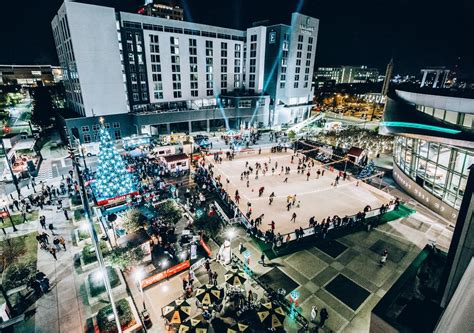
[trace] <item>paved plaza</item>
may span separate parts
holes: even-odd
[[[313,216],[319,222],[328,217],[338,216],[353,215],[363,210],[366,205],[376,208],[391,201],[394,197],[370,185],[350,177],[345,181],[341,179],[337,187],[333,186],[338,170],[331,171],[330,167],[325,168],[320,162],[315,161],[315,166],[310,169],[309,181],[307,178],[307,169],[301,173],[297,173],[298,157],[291,163],[292,152],[271,153],[267,150],[259,154],[255,151],[237,153],[235,158],[231,161],[224,158],[221,164],[215,163],[212,157],[207,157],[207,162],[214,164],[214,177],[221,175],[221,181],[233,199],[237,189],[241,197],[239,205],[242,212],[247,212],[247,203],[251,203],[253,219],[265,213],[262,227],[262,231],[269,229],[268,225],[271,221],[275,221],[275,232],[283,234],[291,232],[300,227],[307,228],[309,219]],[[249,187],[247,187],[247,178],[241,179],[241,173],[246,170],[246,162],[255,170],[249,175]],[[264,168],[264,163],[268,164],[268,170],[265,175],[260,171],[256,180],[255,163],[260,163]],[[295,204],[288,211],[287,206],[288,196],[296,196]],[[281,167],[288,167],[292,168],[288,175],[281,171]],[[269,206],[269,196],[273,191],[275,195],[273,203]],[[259,190],[263,186],[265,191],[259,198]],[[295,222],[290,221],[294,212],[297,216]],[[317,176],[318,168],[321,172],[325,170],[324,175]],[[274,167],[276,172],[271,173]],[[229,178],[229,184],[225,183]],[[297,155],[302,158],[302,154]]]

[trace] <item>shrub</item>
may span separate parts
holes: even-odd
[[[124,330],[136,324],[129,302],[125,299],[122,299],[116,302],[116,307],[120,322],[122,330]],[[111,305],[109,305],[101,309],[100,309],[97,315],[97,320],[99,327],[101,333],[113,333],[117,332],[116,324],[115,323],[115,318],[109,321],[108,316],[112,313],[112,309]]]
[[[203,214],[202,216],[195,220],[193,224],[196,229],[204,231],[205,235],[212,238],[216,237],[221,231],[222,230],[222,226],[220,218],[216,215],[210,217],[206,214]]]
[[[112,250],[109,255],[108,259],[112,266],[116,267],[122,270],[126,269],[128,267],[134,266],[138,264],[142,261],[145,256],[145,253],[141,247],[141,246],[136,247],[129,246],[125,247],[117,247]]]
[[[36,272],[36,263],[34,259],[29,259],[27,260],[13,263],[7,267],[3,275],[2,283],[4,288],[7,290],[13,289],[26,284],[33,278]]]
[[[156,211],[158,216],[163,222],[176,224],[182,217],[182,211],[180,210],[175,202],[171,200],[169,200],[157,206]]]
[[[91,296],[95,297],[102,293],[106,291],[105,285],[103,279],[101,278],[99,279],[94,276],[94,273],[99,271],[96,271],[92,273],[87,276],[90,288]],[[111,288],[113,288],[119,285],[120,284],[120,280],[116,270],[109,266],[107,266],[106,269]]]
[[[85,218],[85,212],[83,208],[79,208],[81,209],[74,210],[73,217],[76,222],[78,222]]]
[[[79,193],[74,195],[71,198],[71,202],[72,206],[75,206],[82,205],[82,202],[80,194]]]
[[[88,244],[83,248],[82,253],[82,255],[84,263],[85,264],[89,264],[94,262],[98,260],[96,254],[95,249],[92,245]],[[99,243],[103,256],[106,256],[109,252],[107,245],[105,241],[100,241]]]
[[[122,220],[120,223],[126,231],[128,233],[133,233],[142,227],[146,220],[146,217],[142,214],[138,208],[132,208],[125,212],[125,213],[122,218]]]

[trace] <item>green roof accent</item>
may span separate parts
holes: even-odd
[[[385,121],[387,122],[382,122],[381,121],[380,126],[389,127],[401,127],[410,128],[421,129],[440,132],[451,134],[457,134],[462,132],[459,130],[455,130],[436,126],[428,125],[423,124],[406,122],[390,121]]]

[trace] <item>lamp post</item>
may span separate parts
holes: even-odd
[[[144,309],[146,310],[146,306],[145,301],[143,288],[141,284],[141,282],[144,276],[144,272],[142,268],[137,268],[134,273],[134,277],[136,284],[136,285],[140,292],[142,298],[142,302],[143,308]]]
[[[12,227],[14,232],[18,231],[18,230],[15,225],[12,218],[11,217],[10,213],[6,205],[4,207],[4,211],[5,211],[9,219],[11,224],[12,224]]]
[[[92,214],[90,206],[87,192],[80,168],[79,164],[76,160],[75,152],[72,147],[70,137],[66,127],[65,128],[68,147],[70,152],[73,165],[76,172],[76,176],[81,190],[81,199],[83,206],[93,246],[94,246],[100,268],[103,275],[104,283],[112,309],[114,316],[117,332],[122,333],[122,330],[119,317],[112,292],[111,287],[101,249],[100,250],[99,242],[92,218]]]

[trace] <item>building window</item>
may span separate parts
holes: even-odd
[[[89,130],[89,126],[82,126],[81,128],[82,132],[89,132],[90,128]]]
[[[294,88],[298,88],[298,84],[299,86],[298,82],[294,82]]]
[[[174,98],[181,98],[181,91],[174,91],[173,94]]]
[[[120,123],[119,122],[116,122],[112,123],[113,128],[120,128]]]
[[[83,137],[84,143],[90,143],[91,141],[91,136],[88,134],[84,134]]]
[[[251,42],[256,42],[257,40],[257,35],[251,35]]]
[[[118,129],[114,131],[114,134],[115,140],[120,140],[121,138],[121,131]]]

